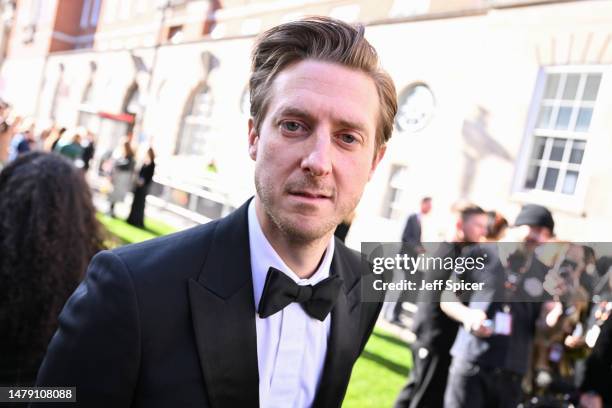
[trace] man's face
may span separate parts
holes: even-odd
[[[255,162],[256,206],[264,233],[281,233],[288,238],[300,242],[310,242],[328,236],[345,217],[353,211],[359,201],[366,183],[384,154],[384,146],[375,154],[375,139],[379,109],[379,98],[373,80],[364,73],[337,64],[312,60],[305,60],[294,64],[280,72],[274,80],[271,90],[273,94],[258,133],[250,119],[249,123],[249,154]]]
[[[528,233],[526,237],[525,236],[525,241],[527,244],[538,245],[549,241],[552,236],[551,230],[547,227],[531,225],[530,224]]]
[[[430,200],[426,200],[421,202],[421,213],[423,214],[427,214],[431,211],[432,207],[432,201]]]
[[[570,245],[566,253],[566,260],[570,261],[568,264],[570,265],[572,270],[572,274],[574,278],[578,279],[580,275],[585,269],[585,257],[584,248],[579,245]]]
[[[488,218],[486,214],[475,214],[470,216],[464,221],[459,223],[459,227],[461,231],[461,235],[464,242],[478,242],[486,235]]]

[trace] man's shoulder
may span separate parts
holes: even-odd
[[[142,242],[123,246],[109,251],[118,258],[135,279],[146,274],[147,278],[153,278],[158,273],[167,273],[177,276],[186,275],[196,277],[199,272],[209,250],[219,219],[181,231]]]
[[[246,251],[244,255],[248,254],[248,228],[246,214],[247,203],[225,217],[175,233],[136,244],[127,245],[113,250],[111,254],[115,255],[127,270],[133,279],[147,281],[171,281],[182,280],[190,278],[197,279],[207,263],[212,253],[217,260],[232,255],[239,256],[241,251]]]

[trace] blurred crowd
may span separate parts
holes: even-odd
[[[571,242],[555,235],[555,220],[547,208],[533,204],[525,205],[512,224],[498,211],[486,211],[476,205],[464,203],[453,210],[456,215],[453,237],[435,249],[433,256],[469,257],[484,254],[488,260],[483,270],[463,274],[461,280],[484,282],[492,289],[473,293],[456,294],[440,291],[421,291],[412,298],[401,296],[396,303],[389,302],[383,312],[386,320],[403,328],[409,323],[402,302],[411,301],[418,306],[410,327],[417,338],[412,345],[413,368],[407,383],[397,398],[395,407],[603,407],[612,405],[612,338],[610,313],[612,309],[612,259],[609,252],[601,257],[590,244]],[[428,253],[428,244],[421,242],[421,221],[432,209],[432,197],[424,197],[418,211],[408,217],[402,237],[402,251],[413,257]],[[428,282],[444,279],[458,279],[451,270],[419,270],[420,278]]]
[[[53,123],[42,125],[27,117],[23,118],[16,113],[7,102],[0,100],[0,169],[21,155],[34,151],[55,153],[63,157],[87,174],[94,158],[96,146],[96,136],[92,131],[83,127],[67,128]],[[115,204],[124,201],[129,192],[133,193],[132,207],[126,221],[135,226],[144,228],[144,217],[145,199],[153,179],[155,168],[155,153],[151,147],[142,149],[141,159],[137,161],[137,155],[134,148],[132,134],[124,136],[116,148],[103,153],[95,172],[101,182],[101,188],[108,198],[108,215],[115,217]],[[137,163],[141,164],[137,171]]]
[[[15,113],[7,102],[0,100],[0,168],[14,160],[20,155],[33,151],[55,152],[67,158],[77,167],[87,171],[95,151],[95,137],[93,133],[81,127],[70,129],[53,124],[46,126],[41,126],[29,117],[24,118]]]
[[[127,222],[143,229],[145,201],[155,168],[155,155],[152,148],[143,149],[144,155],[137,172],[137,162],[130,135],[126,136],[117,148],[103,154],[98,166],[89,172],[95,153],[95,134],[84,128],[67,128],[52,124],[42,126],[30,118],[22,118],[5,101],[0,101],[0,333],[0,385],[32,385],[48,344],[57,326],[57,318],[65,302],[82,280],[91,258],[99,251],[106,248],[110,238],[96,216],[91,187],[87,180],[92,175],[107,181],[108,212],[113,216],[115,203],[123,201],[129,191],[133,193],[132,207]]]

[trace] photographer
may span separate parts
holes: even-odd
[[[538,403],[558,404],[576,395],[574,380],[580,361],[588,354],[588,348],[585,342],[585,335],[589,310],[589,289],[582,284],[586,266],[586,251],[584,245],[561,243],[552,247],[561,250],[555,257],[554,265],[546,276],[544,288],[554,296],[554,301],[546,302],[543,307],[543,314],[539,323],[534,343],[533,362],[530,378],[526,388],[534,394]]]
[[[445,394],[445,407],[516,407],[521,398],[521,381],[526,372],[537,320],[540,314],[543,291],[542,283],[548,268],[535,257],[535,249],[553,236],[554,220],[548,209],[537,205],[525,205],[516,219],[515,226],[527,226],[519,229],[525,233],[518,245],[519,250],[508,254],[503,253],[504,246],[496,247],[491,244],[479,246],[473,249],[488,259],[484,269],[467,272],[461,278],[486,283],[486,290],[475,292],[467,299],[467,307],[453,294],[445,291],[441,308],[448,315],[463,324],[451,350],[453,358]],[[523,302],[512,301],[519,299]]]
[[[416,341],[411,346],[414,364],[409,380],[400,393],[395,403],[395,408],[412,407],[443,407],[444,391],[447,383],[448,369],[451,363],[450,349],[455,339],[458,328],[458,323],[447,316],[440,308],[440,291],[433,290],[419,292],[418,302],[419,306],[413,324],[413,330],[417,337]],[[483,209],[475,205],[467,205],[459,211],[455,228],[455,233],[451,242],[443,242],[436,252],[436,256],[442,258],[450,257],[455,258],[461,256],[463,250],[481,240],[486,233],[487,215]],[[448,279],[451,272],[443,268],[434,268],[425,272],[424,280],[429,283]]]

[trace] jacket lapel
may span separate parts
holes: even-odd
[[[193,279],[189,281],[189,294],[193,325],[202,370],[211,407],[246,406],[258,406],[259,391],[258,384],[258,366],[254,300],[250,261],[247,214],[248,202],[235,212],[218,222],[207,257],[197,281]]]
[[[343,251],[348,251],[343,247],[336,245],[336,250],[332,264],[332,273],[340,275],[344,282],[342,290],[332,311],[331,330],[324,367],[317,394],[313,406],[319,408],[340,406],[353,365],[358,355],[361,343],[359,330],[361,305],[360,301],[360,276],[357,269],[352,271],[343,257]]]

